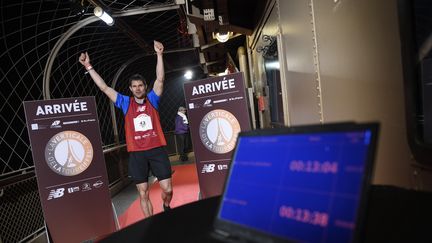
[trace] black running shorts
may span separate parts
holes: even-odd
[[[143,183],[148,181],[149,169],[151,170],[154,176],[156,176],[159,181],[166,179],[171,178],[171,165],[169,160],[168,155],[164,147],[158,147],[145,151],[139,151],[129,152],[129,163],[128,165],[129,175],[135,182],[137,184]]]

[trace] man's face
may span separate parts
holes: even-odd
[[[141,99],[145,97],[146,93],[146,86],[143,82],[142,80],[133,80],[132,79],[131,84],[129,87],[135,98]]]

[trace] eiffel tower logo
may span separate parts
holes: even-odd
[[[225,133],[225,132],[221,127],[220,122],[220,118],[217,118],[217,134],[216,145],[221,146],[222,146],[229,142],[229,138],[228,137]]]
[[[45,159],[49,167],[56,173],[63,176],[72,176],[80,174],[88,168],[92,162],[93,156],[93,148],[89,139],[84,135],[75,131],[63,131],[54,135],[48,142],[45,148]]]
[[[203,145],[205,146],[205,148],[215,153],[221,154],[226,153],[234,149],[237,135],[240,131],[240,125],[238,121],[234,115],[228,111],[220,109],[216,109],[209,112],[205,115],[201,121],[199,128],[199,136]]]
[[[69,139],[67,139],[68,149],[67,162],[66,160],[65,166],[69,168],[72,167],[74,167],[81,163],[81,161],[79,160],[73,147],[69,142]]]

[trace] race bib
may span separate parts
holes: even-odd
[[[133,119],[135,132],[136,131],[145,131],[153,129],[152,124],[151,117],[145,114],[140,114],[140,115]]]

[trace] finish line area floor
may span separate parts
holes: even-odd
[[[178,161],[178,156],[174,156],[170,157],[173,173],[172,177],[173,191],[173,196],[170,207],[173,208],[189,203],[197,201],[199,194],[199,186],[195,162],[195,158],[191,152],[189,155],[189,160],[185,162]],[[140,207],[140,204],[136,187],[134,183],[130,183],[130,184],[113,197],[112,200],[118,220],[120,228],[121,229],[145,218]],[[153,207],[154,215],[163,211],[162,207],[161,190],[157,181],[150,186],[150,197]]]

